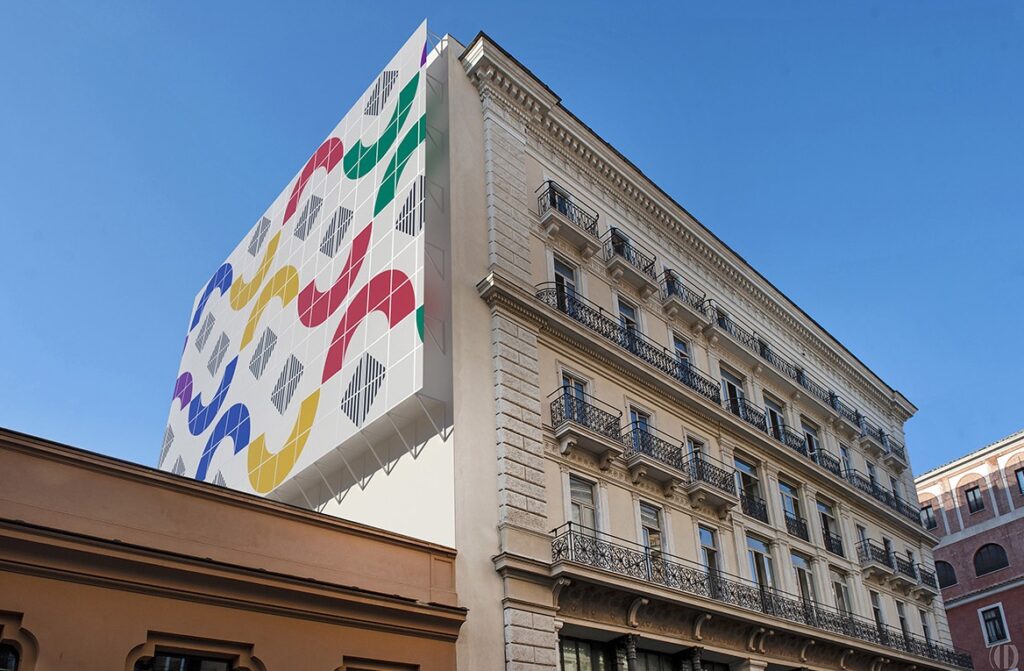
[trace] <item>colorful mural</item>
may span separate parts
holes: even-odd
[[[266,495],[346,442],[367,425],[419,391],[423,383],[423,303],[427,32],[423,23],[265,213],[199,292],[192,312],[159,463],[164,469]]]

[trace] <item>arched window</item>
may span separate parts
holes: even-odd
[[[974,566],[977,577],[1008,566],[1008,559],[1005,551],[1002,546],[995,544],[986,544],[979,549],[974,557]]]
[[[953,585],[957,583],[957,577],[954,568],[948,562],[942,561],[936,561],[935,564],[937,578],[940,588],[944,588]]]
[[[19,656],[17,650],[11,645],[3,644],[5,645],[0,645],[0,671],[17,671],[19,664]]]

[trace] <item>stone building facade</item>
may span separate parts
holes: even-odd
[[[934,551],[938,579],[954,644],[970,651],[978,669],[1006,671],[1020,664],[1020,647],[1024,645],[1024,516],[1024,431],[1012,435],[921,475],[916,480],[923,522],[939,542]]]

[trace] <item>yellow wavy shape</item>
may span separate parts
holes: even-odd
[[[264,254],[257,272],[251,280],[247,282],[238,275],[232,283],[229,294],[229,302],[233,310],[237,311],[243,308],[255,295],[261,285],[269,269],[277,250],[281,235],[279,230],[271,239]]]
[[[316,389],[302,403],[291,433],[283,448],[275,454],[270,454],[265,445],[266,434],[262,434],[248,445],[248,469],[250,482],[257,493],[263,494],[271,491],[283,481],[294,466],[302,452],[307,441],[317,412],[320,390]]]
[[[252,341],[258,323],[264,311],[271,300],[276,297],[281,299],[283,308],[295,298],[299,291],[299,276],[294,266],[285,266],[278,270],[271,278],[263,288],[259,297],[254,304],[241,339],[240,350],[245,348],[248,343]]]

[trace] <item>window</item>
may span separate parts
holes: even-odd
[[[883,537],[882,540],[886,554],[891,564],[894,554],[893,545],[891,540],[887,538]]]
[[[561,638],[559,644],[561,655],[561,671],[611,671],[614,667],[614,662],[609,659],[610,655],[605,644],[568,638]]]
[[[639,324],[638,309],[621,298],[618,301],[619,322],[625,338],[627,348],[634,349],[638,340]]]
[[[933,506],[928,505],[921,508],[921,517],[922,523],[926,529],[931,530],[937,528],[937,520],[935,516]]]
[[[949,562],[941,561],[936,561],[935,565],[937,580],[940,588],[945,588],[954,585],[958,582],[955,570]]]
[[[184,655],[164,653],[157,653],[153,658],[145,662],[139,661],[135,666],[135,671],[228,671],[231,667],[230,662],[226,660],[190,655]]]
[[[681,371],[686,371],[690,365],[690,350],[688,342],[677,335],[678,334],[673,333],[673,341],[674,351]]]
[[[728,404],[728,409],[735,414],[739,415],[742,412],[741,407],[743,406],[742,399],[744,398],[743,383],[737,376],[722,368],[721,373],[721,380],[723,395]]]
[[[849,472],[853,470],[852,460],[849,448],[845,445],[841,444],[839,448],[842,465],[844,472]]]
[[[642,540],[644,545],[649,551],[656,552],[661,552],[663,549],[661,510],[654,506],[645,502],[640,502],[639,508],[642,533]]]
[[[817,429],[806,422],[802,422],[801,425],[803,431],[806,448],[809,456],[813,458],[816,455],[819,448],[819,441]]]
[[[717,534],[714,529],[700,525],[698,528],[699,539],[701,548],[701,564],[712,574],[716,573],[719,569],[719,562],[717,542]]]
[[[900,484],[896,477],[890,475],[890,487],[893,494],[897,499],[902,499],[902,495],[901,491]]]
[[[630,407],[629,418],[630,416],[630,427],[633,445],[633,449],[640,451],[649,451],[650,443],[650,423],[651,415],[635,407]]]
[[[1019,492],[1024,496],[1024,467],[1016,469],[1015,474],[1016,480]]]
[[[870,462],[866,462],[866,466],[869,479],[873,490],[878,488],[877,481],[877,470],[875,464]]]
[[[687,454],[699,457],[706,455],[706,446],[702,441],[688,436],[687,439]]]
[[[910,633],[909,628],[909,623],[907,619],[905,604],[902,602],[897,600],[895,603],[899,621],[900,628],[904,638],[909,638]]]
[[[800,509],[799,496],[797,488],[782,480],[779,480],[779,489],[784,512],[788,518],[797,519],[800,517]]]
[[[586,382],[568,373],[562,372],[562,393],[565,419],[575,421],[589,427],[586,402]]]
[[[880,594],[874,591],[869,591],[870,599],[874,621],[877,627],[880,629],[884,628],[885,624],[884,614],[882,608]]]
[[[785,422],[782,408],[780,404],[770,399],[766,396],[764,399],[769,431],[774,438],[781,441],[783,437]]]
[[[578,306],[577,296],[578,292],[577,275],[575,267],[556,256],[553,261],[557,305],[558,309],[571,314],[575,312]]]
[[[760,483],[756,467],[743,459],[736,457],[734,460],[736,470],[737,486],[739,493],[747,498],[754,499],[760,498]]]
[[[932,638],[930,622],[927,611],[919,608],[919,614],[923,635],[926,641],[929,645],[932,644]]]
[[[1008,566],[1008,559],[1005,551],[1002,546],[995,544],[986,544],[980,548],[974,556],[974,567],[977,576],[984,575]]]
[[[830,575],[835,603],[836,608],[841,612],[848,614],[852,612],[852,605],[847,580],[845,575],[833,569],[830,569]]]
[[[1008,640],[1007,629],[1001,604],[979,610],[979,616],[981,620],[982,630],[985,636],[986,644],[990,646]]]
[[[799,590],[799,593],[803,601],[810,603],[817,602],[814,585],[813,574],[809,558],[799,553],[793,552],[791,556],[795,580]]]
[[[19,656],[17,651],[13,646],[4,644],[6,645],[0,645],[0,671],[17,671],[19,664]]]
[[[980,488],[979,486],[974,486],[967,489],[964,494],[970,514],[976,513],[982,511],[985,507]]]
[[[862,544],[866,543],[868,539],[867,537],[866,530],[864,526],[857,524],[856,529],[858,540]]]
[[[758,538],[747,535],[747,542],[748,556],[752,578],[754,582],[763,588],[774,588],[774,576],[773,565],[768,543]]]
[[[673,671],[674,667],[673,662],[673,656],[667,654],[643,650],[636,650],[636,671]]]
[[[597,517],[593,484],[574,475],[570,475],[570,495],[571,521],[575,524],[583,527],[583,531],[592,533],[596,529]]]

